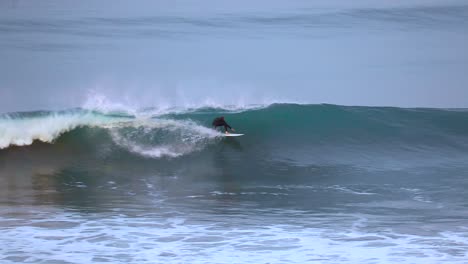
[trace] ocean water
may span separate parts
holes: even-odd
[[[466,72],[468,65],[468,6],[464,0],[354,1],[218,1],[214,0],[200,1],[189,0],[178,3],[162,0],[157,1],[141,0],[136,3],[121,0],[85,1],[30,1],[2,0],[0,7],[0,112],[59,110],[82,106],[86,101],[99,95],[114,103],[136,108],[149,107],[198,107],[208,104],[220,106],[280,103],[290,102],[380,106],[461,108],[466,106],[468,76]]]
[[[29,112],[3,115],[0,119],[0,175],[2,179],[0,202],[1,256],[4,263],[22,262],[57,263],[242,263],[254,261],[260,263],[395,263],[466,263],[468,248],[468,195],[465,191],[468,187],[468,110],[412,109],[323,105],[273,104],[268,106],[240,109],[202,108],[161,112],[148,109],[135,114],[79,109],[57,112]],[[246,135],[239,138],[227,138],[209,128],[212,119],[223,114],[230,124]]]
[[[464,1],[310,1],[177,1],[7,1],[0,1],[0,246],[0,263],[451,263],[468,263],[468,111],[466,103],[468,96],[468,7]],[[223,116],[243,137],[229,138],[211,128],[213,118]]]

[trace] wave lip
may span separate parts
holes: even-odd
[[[328,159],[335,160],[352,160],[358,162],[369,160],[379,160],[388,164],[395,161],[395,166],[400,166],[407,158],[425,164],[436,158],[438,162],[458,162],[464,158],[468,148],[468,111],[461,109],[452,110],[419,108],[409,109],[386,107],[365,107],[330,105],[274,104],[267,107],[263,106],[238,111],[224,108],[181,108],[179,112],[172,110],[172,114],[154,114],[154,109],[143,109],[144,114],[131,115],[127,113],[104,113],[94,110],[78,109],[55,112],[38,112],[16,113],[0,115],[0,150],[13,146],[25,146],[37,141],[52,143],[66,132],[81,128],[100,129],[99,138],[95,138],[98,144],[111,140],[111,145],[140,156],[155,158],[166,157],[178,157],[203,149],[222,136],[209,127],[211,122],[215,116],[224,115],[232,126],[249,136],[241,138],[247,148],[254,142],[264,148],[271,148],[275,159],[295,160],[300,163]],[[92,140],[97,134],[89,133],[78,140]],[[322,153],[330,153],[327,158]]]
[[[4,115],[0,117],[0,150],[12,146],[21,146],[30,145],[36,140],[44,142],[51,143],[61,135],[76,128],[85,126],[92,127],[97,127],[120,121],[120,119],[112,118],[86,111],[70,111],[66,112],[44,113],[37,112],[35,113],[26,113],[18,115]]]
[[[167,115],[197,113],[209,111],[232,113],[237,113],[267,108],[274,104],[286,104],[286,102],[272,99],[267,99],[254,103],[243,100],[238,100],[237,102],[223,103],[216,99],[210,98],[205,98],[202,100],[194,100],[194,101],[182,98],[181,100],[176,100],[176,102],[170,102],[170,100],[162,100],[154,106],[146,106],[133,102],[129,99],[113,100],[102,94],[95,92],[89,92],[86,102],[82,105],[82,109],[90,111],[94,111],[108,115],[119,115],[142,118],[152,118]]]

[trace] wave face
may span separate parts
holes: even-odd
[[[107,144],[109,140],[116,146],[131,152],[145,156],[156,157],[166,156],[175,157],[188,153],[200,148],[203,141],[207,141],[220,135],[214,131],[196,124],[190,121],[176,121],[168,119],[148,118],[139,118],[121,113],[117,114],[108,113],[106,114],[87,110],[78,109],[69,111],[55,112],[37,112],[6,114],[0,118],[0,148],[7,148],[13,146],[23,146],[32,145],[35,140],[48,143],[59,143],[67,145],[67,142],[89,141],[96,145]],[[74,132],[71,138],[65,136],[65,134]]]
[[[56,112],[34,112],[5,114],[0,117],[0,148],[5,149],[15,146],[27,146],[39,141],[70,147],[73,142],[91,143],[99,149],[100,145],[110,146],[129,155],[158,158],[165,157],[178,157],[200,151],[211,151],[216,142],[222,140],[222,135],[209,128],[213,117],[224,115],[231,125],[246,136],[238,140],[244,151],[258,151],[262,148],[271,158],[303,164],[313,162],[368,163],[385,160],[386,164],[404,165],[410,158],[412,164],[416,162],[451,161],[462,160],[468,152],[468,112],[464,110],[410,109],[379,107],[356,107],[329,105],[274,104],[269,106],[243,109],[204,108],[167,111],[155,114],[152,108],[137,113],[103,112],[78,109]]]
[[[305,263],[318,259],[322,263],[417,263],[466,263],[467,242],[468,134],[468,110],[411,109],[325,105],[274,104],[265,107],[244,108],[146,109],[138,111],[75,109],[57,112],[12,113],[0,117],[0,181],[0,225],[7,234],[0,237],[0,253],[7,260],[81,262],[97,261],[139,263],[167,262],[192,263],[201,256],[211,263],[255,261]],[[212,118],[222,115],[244,137],[228,138],[210,128]]]

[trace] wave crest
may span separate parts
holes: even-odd
[[[30,145],[36,140],[44,142],[51,143],[61,135],[76,128],[85,126],[92,127],[102,126],[114,122],[118,122],[121,120],[114,118],[107,118],[103,116],[96,115],[90,112],[86,112],[72,111],[73,112],[51,113],[26,113],[19,115],[5,115],[0,118],[0,149],[6,148],[10,146],[21,146]]]
[[[78,110],[74,111],[49,113],[28,113],[12,115],[4,115],[0,117],[0,150],[13,146],[22,146],[31,145],[36,140],[48,143],[52,143],[65,133],[81,127],[92,127],[105,129],[109,133],[114,144],[131,152],[144,156],[157,158],[165,156],[176,157],[201,149],[211,140],[219,136],[216,131],[199,125],[192,121],[112,116],[90,111]]]

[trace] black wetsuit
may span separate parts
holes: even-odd
[[[224,119],[225,118],[219,117],[217,117],[217,119],[216,117],[212,123],[213,126],[216,130],[217,127],[224,126],[225,130],[226,132],[228,128],[231,129],[232,129],[230,125],[228,125]]]

